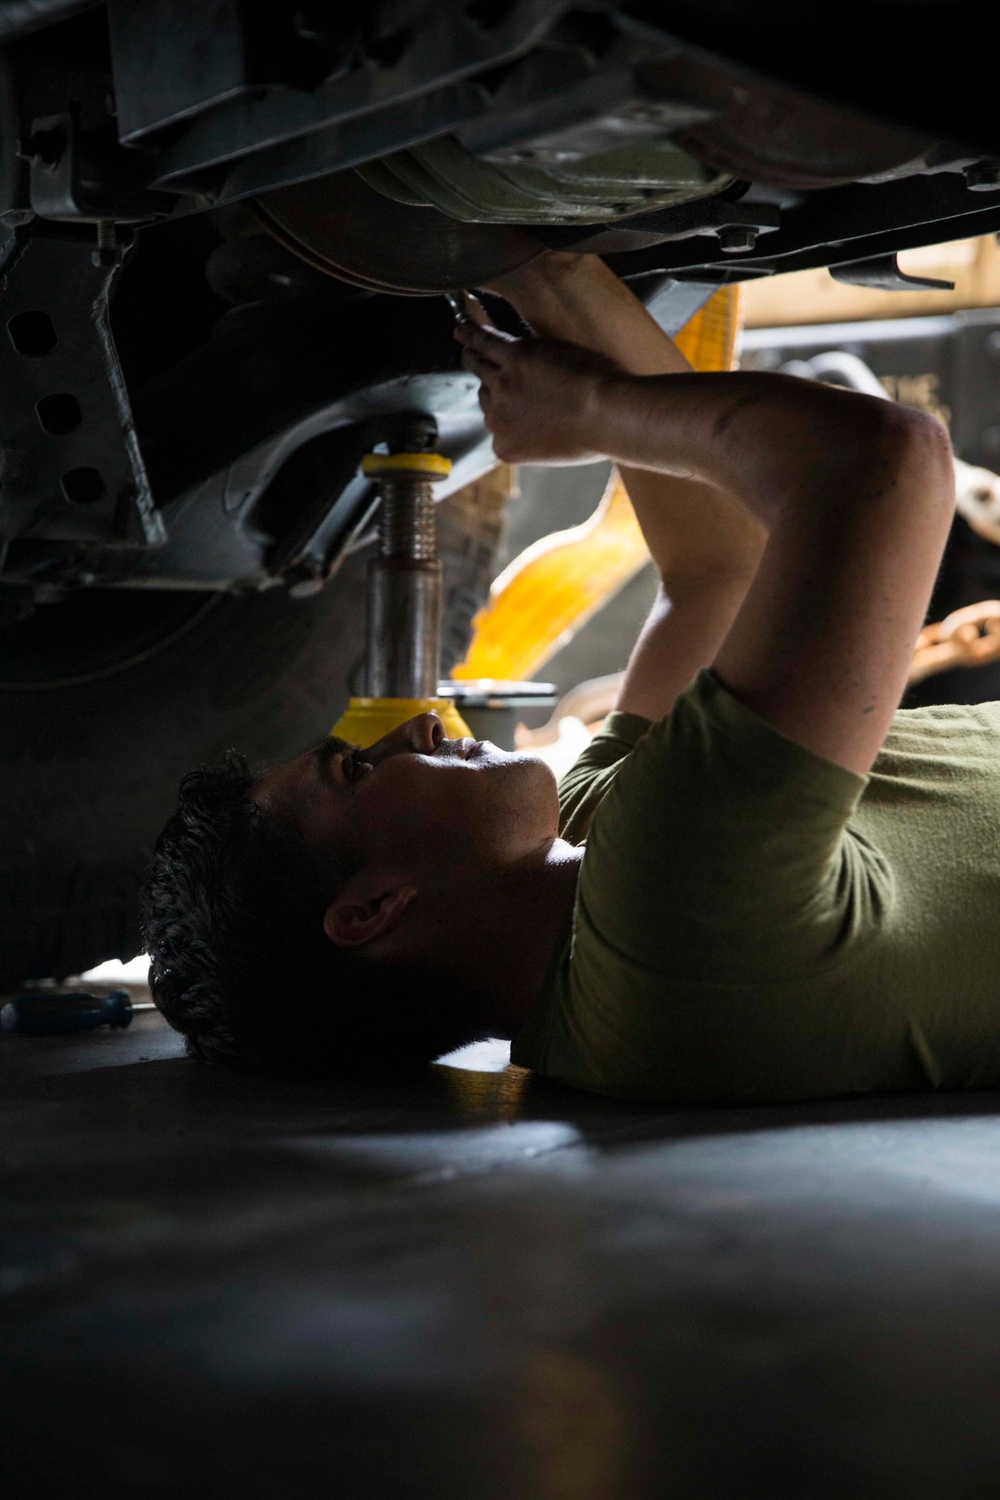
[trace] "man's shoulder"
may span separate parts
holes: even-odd
[[[976,704],[944,704],[902,709],[895,714],[881,752],[874,766],[875,774],[890,775],[915,763],[932,774],[936,769],[954,779],[956,773],[968,774],[984,769],[993,774],[1000,773],[1000,702],[992,701]]]

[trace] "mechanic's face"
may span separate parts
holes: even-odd
[[[502,751],[488,741],[448,740],[438,715],[424,712],[363,750],[332,737],[260,778],[252,795],[292,822],[310,843],[334,854],[358,857],[364,866],[411,877],[474,868],[506,868],[557,836],[558,804],[554,777],[548,767],[532,754]]]

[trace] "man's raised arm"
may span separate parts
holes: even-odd
[[[759,563],[767,534],[735,499],[701,482],[622,464],[619,470],[661,581],[653,608],[630,658],[616,707],[653,719],[663,717],[696,674],[714,658],[744,600]],[[691,366],[641,303],[598,257],[552,252],[543,259],[494,283],[490,289],[504,296],[538,337],[565,340],[614,360],[623,371],[637,375],[692,373]]]
[[[867,772],[877,754],[905,686],[913,645],[923,620],[953,512],[954,478],[948,435],[933,418],[872,398],[791,377],[753,373],[642,377],[627,375],[571,346],[518,341],[484,328],[460,328],[467,366],[481,377],[483,406],[500,458],[516,462],[572,460],[592,455],[697,480],[735,497],[771,533],[754,582],[712,665],[717,677],[736,697],[791,740],[854,771]]]

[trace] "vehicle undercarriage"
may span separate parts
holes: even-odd
[[[330,3],[193,5],[186,0],[41,0],[0,6],[0,452],[0,672],[6,793],[0,979],[16,983],[134,951],[134,879],[181,772],[236,740],[258,755],[279,756],[330,725],[360,649],[362,562],[372,531],[372,492],[357,463],[417,411],[433,419],[439,448],[454,461],[443,503],[494,464],[472,377],[461,370],[443,290],[483,283],[556,247],[602,254],[673,332],[720,286],[818,265],[862,286],[909,286],[894,257],[904,248],[1000,230],[1000,135],[991,105],[983,8],[870,1],[840,7],[821,32],[799,7],[725,0],[567,4],[552,0],[381,0],[362,13]],[[452,575],[454,656],[490,577],[490,526],[457,547]]]

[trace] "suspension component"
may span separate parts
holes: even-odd
[[[442,613],[442,568],[437,556],[433,484],[450,474],[451,460],[429,450],[366,454],[361,469],[379,488],[378,551],[368,567],[366,619],[365,696],[352,699],[333,733],[358,745],[368,746],[395,727],[422,712],[435,711],[443,721],[448,738],[462,738],[470,733],[452,701],[439,695]]]
[[[450,474],[450,460],[430,451],[366,455],[362,463],[363,474],[377,481],[381,492],[378,554],[369,564],[367,589],[365,688],[369,697],[415,699],[436,697],[439,674],[442,607],[442,569],[437,557],[433,483]]]

